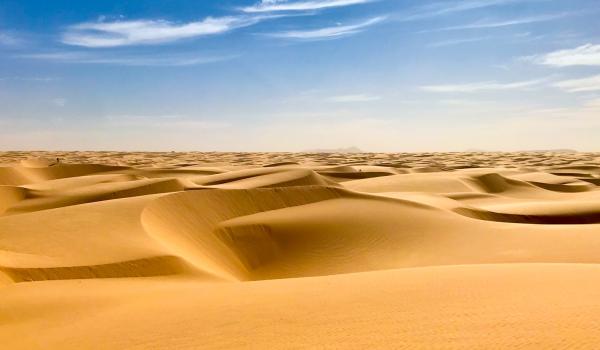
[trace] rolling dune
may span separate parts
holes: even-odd
[[[256,348],[525,349],[558,348],[596,349],[600,338],[599,308],[600,278],[600,154],[535,152],[505,153],[344,154],[326,153],[238,153],[6,152],[0,154],[0,341],[9,349],[139,349]]]

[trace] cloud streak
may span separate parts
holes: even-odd
[[[272,12],[285,11],[302,11],[319,10],[328,8],[341,7],[368,3],[378,0],[323,0],[301,1],[273,0],[262,0],[261,2],[251,6],[241,8],[242,11],[248,13]]]
[[[377,17],[352,25],[342,25],[310,30],[298,30],[281,32],[266,34],[268,36],[278,38],[305,40],[317,40],[336,39],[359,33],[365,30],[366,28],[381,22],[385,20],[385,17]]]
[[[439,93],[471,93],[485,91],[519,90],[521,89],[525,89],[537,86],[546,81],[545,79],[539,79],[537,80],[531,80],[505,83],[501,83],[494,81],[481,82],[462,84],[432,85],[422,86],[420,90]]]
[[[600,66],[600,44],[596,45],[589,43],[575,48],[556,51],[541,55],[524,57],[524,59],[539,64],[558,67],[579,66]]]
[[[2,32],[0,32],[0,45],[9,46],[13,46],[21,44],[22,40],[13,35],[8,33]]]
[[[486,8],[496,6],[501,6],[517,2],[518,0],[470,0],[466,1],[440,2],[421,6],[410,13],[399,18],[400,21],[411,21],[432,18],[444,15]]]
[[[427,46],[432,48],[458,45],[468,43],[479,42],[485,40],[490,39],[490,37],[476,37],[474,38],[452,39],[443,41],[435,42],[428,45]]]
[[[419,33],[424,33],[446,31],[478,29],[485,29],[507,27],[511,26],[528,24],[549,21],[564,18],[572,15],[572,13],[564,12],[565,13],[552,14],[526,17],[504,20],[491,20],[487,19],[481,20],[471,23],[460,25],[420,31]]]
[[[153,66],[157,67],[178,66],[189,66],[229,60],[238,57],[234,55],[224,56],[208,56],[188,54],[186,55],[156,56],[143,55],[123,56],[112,54],[100,54],[87,52],[73,51],[65,51],[61,52],[27,54],[16,56],[16,57],[29,59],[50,61],[60,63],[96,64],[130,66]]]
[[[70,26],[62,35],[61,40],[63,44],[93,48],[103,48],[136,45],[144,45],[159,44],[203,36],[220,34],[228,32],[238,28],[252,25],[260,21],[263,17],[235,16],[219,17],[208,17],[200,21],[185,23],[181,24],[163,20],[140,20],[107,22],[103,21],[93,22],[85,22]]]
[[[600,75],[596,75],[587,78],[567,80],[554,83],[553,86],[557,87],[567,92],[573,93],[577,92],[581,92],[600,91]]]
[[[60,78],[52,77],[29,77],[14,76],[10,77],[0,77],[0,81],[18,81],[37,82],[50,82],[60,80]]]

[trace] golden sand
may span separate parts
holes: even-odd
[[[598,349],[600,335],[600,154],[562,152],[373,154],[276,153],[0,152],[0,344],[2,349],[170,349],[269,348],[509,349]]]

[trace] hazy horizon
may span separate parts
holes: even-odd
[[[94,2],[6,0],[0,4],[0,150],[261,151],[299,151],[353,147],[369,152],[465,151],[471,149],[506,151],[553,149],[600,151],[600,27],[597,23],[600,7],[597,1],[507,0],[407,1],[391,0],[262,0],[205,2],[187,1]]]

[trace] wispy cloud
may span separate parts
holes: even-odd
[[[547,35],[534,35],[530,32],[515,33],[517,34],[504,35],[484,36],[463,38],[451,39],[430,43],[432,44],[426,45],[429,47],[440,47],[457,45],[467,43],[478,42],[488,40],[494,40],[495,44],[499,40],[511,40],[511,42],[526,42],[543,39]]]
[[[526,17],[504,20],[493,20],[485,19],[470,23],[455,26],[451,26],[421,31],[418,33],[424,33],[446,31],[476,29],[498,28],[519,25],[535,23],[549,21],[566,17],[572,15],[572,13],[565,12],[561,13],[544,15]]]
[[[554,83],[553,86],[557,87],[565,91],[573,93],[576,92],[581,92],[600,91],[600,75],[596,75],[587,78],[567,80]]]
[[[163,20],[147,20],[86,22],[70,26],[62,35],[61,41],[65,44],[93,48],[102,48],[135,45],[142,45],[166,43],[184,39],[224,33],[238,28],[252,25],[260,21],[263,17],[235,16],[229,16],[217,18],[208,17],[200,21],[185,23],[175,23]]]
[[[51,61],[61,63],[96,64],[132,66],[189,66],[210,63],[232,59],[237,57],[236,55],[220,56],[208,56],[195,54],[161,55],[156,56],[146,55],[125,55],[112,53],[95,53],[75,51],[61,51],[63,52],[42,53],[24,54],[15,57],[30,59]]]
[[[409,21],[425,19],[472,10],[487,8],[488,7],[505,5],[517,2],[523,0],[461,0],[463,1],[438,2],[421,6],[397,19],[404,21]]]
[[[443,93],[470,93],[484,91],[514,90],[526,89],[537,86],[546,81],[546,79],[536,79],[538,80],[517,81],[519,82],[502,83],[494,81],[481,82],[462,84],[433,85],[423,86],[420,88],[425,91]]]
[[[180,128],[203,129],[221,129],[230,127],[231,123],[211,120],[203,120],[181,115],[127,115],[111,115],[105,116],[105,119],[108,124],[112,126],[126,126],[130,127],[134,126],[138,126],[154,128]]]
[[[15,35],[4,32],[0,32],[0,45],[9,46],[13,46],[18,45],[22,43],[22,40],[16,37]]]
[[[281,38],[305,40],[315,40],[334,39],[344,37],[362,32],[368,27],[381,22],[385,20],[385,17],[375,17],[360,23],[349,25],[341,25],[310,30],[301,30],[289,31],[265,34],[272,37]]]
[[[489,39],[491,37],[477,37],[473,38],[451,39],[450,40],[440,41],[429,44],[428,47],[442,47],[458,45],[468,43],[477,42]]]
[[[315,0],[299,1],[277,0],[262,0],[262,1],[254,5],[242,8],[241,10],[248,13],[268,12],[285,11],[304,11],[317,10],[336,7],[341,7],[372,2],[378,0]]]
[[[60,79],[61,78],[51,77],[29,77],[13,76],[11,77],[0,77],[0,81],[21,81],[42,82],[47,82],[56,81]]]
[[[581,105],[572,107],[554,108],[546,108],[526,111],[522,111],[513,117],[504,120],[510,123],[519,130],[527,130],[534,129],[539,132],[543,128],[555,131],[559,130],[563,131],[568,130],[598,128],[600,127],[600,120],[597,115],[600,111],[600,99],[596,98],[584,101]],[[507,124],[503,126],[498,126],[499,130],[503,127],[509,127]]]
[[[370,95],[366,94],[355,94],[351,95],[346,95],[334,96],[327,98],[327,101],[338,103],[345,103],[366,102],[370,102],[374,101],[381,100],[381,96]]]
[[[600,66],[600,44],[595,45],[590,43],[571,49],[560,50],[541,55],[528,56],[522,58],[525,60],[540,64],[559,67],[576,66]]]

